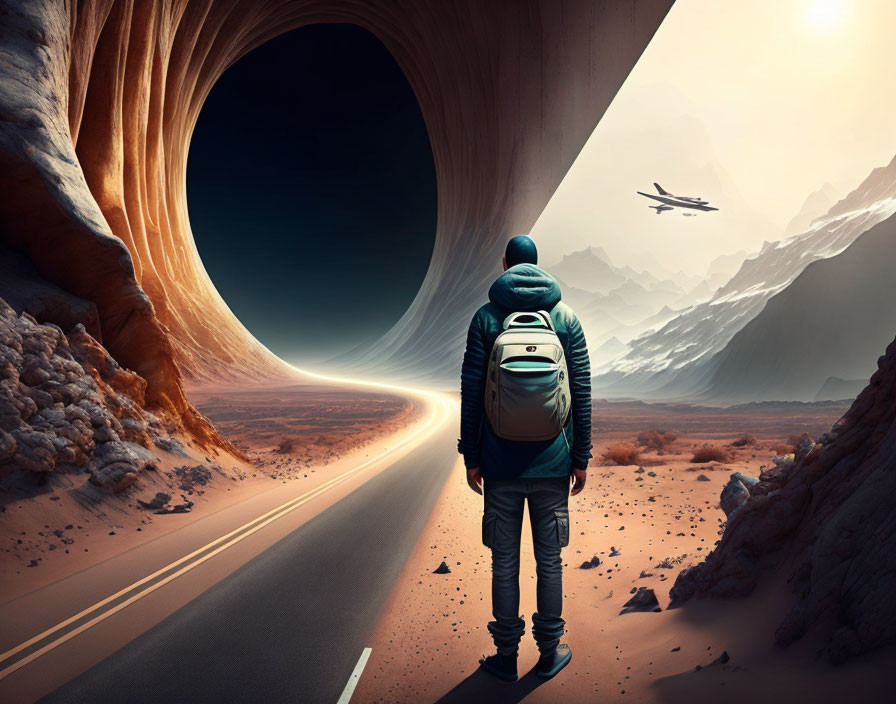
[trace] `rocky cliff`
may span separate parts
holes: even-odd
[[[775,642],[785,645],[798,639],[816,626],[829,636],[825,650],[833,663],[896,643],[896,602],[891,598],[896,581],[896,424],[896,341],[892,342],[878,362],[878,369],[846,414],[816,443],[803,441],[794,460],[783,458],[761,474],[760,481],[750,486],[739,509],[732,511],[718,547],[701,563],[680,573],[670,593],[674,605],[695,597],[733,597],[747,594],[774,571],[789,565],[793,606],[775,633]]]

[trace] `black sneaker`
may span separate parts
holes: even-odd
[[[535,668],[536,675],[543,678],[551,678],[560,672],[571,660],[571,648],[566,644],[559,644],[555,650],[548,653],[543,653],[540,658]]]
[[[504,681],[511,682],[518,680],[517,661],[517,655],[508,656],[498,653],[490,656],[485,656],[479,660],[480,667],[496,677]]]

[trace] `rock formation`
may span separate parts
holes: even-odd
[[[761,473],[760,481],[748,487],[749,497],[732,513],[718,546],[702,563],[681,572],[669,594],[675,606],[694,596],[729,597],[747,594],[770,572],[791,559],[796,566],[790,578],[795,603],[774,635],[780,645],[795,641],[817,624],[831,632],[826,649],[829,659],[834,662],[896,643],[896,602],[891,598],[896,582],[896,391],[896,341],[892,342],[878,362],[878,369],[846,414],[816,443],[802,441],[793,460],[783,459]]]
[[[353,22],[377,36],[401,65],[420,103],[432,145],[439,190],[436,246],[427,278],[411,308],[387,335],[357,358],[358,366],[377,371],[456,368],[460,356],[444,358],[445,340],[457,340],[499,259],[499,250],[507,236],[530,228],[671,5],[671,0],[481,2],[302,0],[145,0],[87,0],[75,2],[1,0],[0,5],[0,242],[27,256],[43,279],[96,309],[97,337],[120,363],[145,379],[147,404],[179,417],[195,435],[216,441],[182,394],[182,378],[257,377],[290,374],[291,369],[250,336],[220,297],[200,262],[189,226],[184,179],[190,137],[204,99],[219,76],[246,52],[283,32],[316,22]]]
[[[91,484],[114,493],[124,490],[148,467],[152,467],[157,459],[152,450],[154,443],[163,444],[171,431],[180,429],[179,419],[160,417],[145,409],[146,381],[137,374],[122,368],[79,323],[67,336],[56,324],[39,324],[29,313],[18,314],[0,298],[0,479],[19,473],[37,475],[39,484],[51,471],[89,471]],[[220,437],[221,446],[236,455],[240,454]]]

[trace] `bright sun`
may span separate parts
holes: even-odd
[[[823,31],[828,31],[842,23],[844,16],[843,5],[841,0],[813,0],[807,9],[807,17],[809,22],[815,29]]]

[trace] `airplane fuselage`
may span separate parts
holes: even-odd
[[[664,195],[655,195],[637,191],[638,194],[672,207],[688,208],[703,211],[716,211],[719,209],[709,206],[706,201],[702,201],[685,197],[678,197],[670,194]]]

